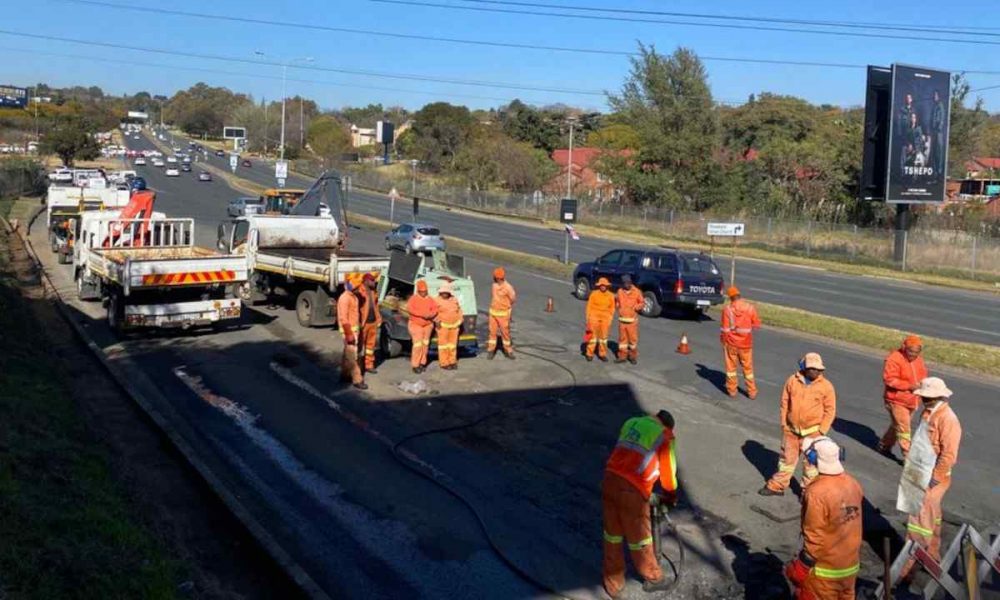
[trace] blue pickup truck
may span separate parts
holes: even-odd
[[[641,314],[648,317],[658,317],[665,306],[679,307],[697,315],[704,312],[708,307],[724,302],[724,280],[717,266],[708,254],[664,248],[655,250],[618,249],[609,251],[595,261],[580,263],[575,270],[573,277],[576,297],[586,300],[599,277],[606,277],[615,289],[621,286],[623,275],[629,274],[633,282],[644,294],[645,304]]]

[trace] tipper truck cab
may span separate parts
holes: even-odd
[[[459,339],[459,351],[474,355],[478,353],[478,342],[476,334],[477,316],[477,305],[474,282],[465,272],[464,257],[451,255],[442,250],[434,250],[427,254],[408,254],[398,251],[392,253],[387,276],[380,280],[379,295],[383,326],[380,337],[381,350],[385,357],[397,357],[412,344],[408,329],[407,301],[415,291],[417,280],[425,280],[428,286],[428,294],[432,297],[437,296],[439,288],[447,281],[452,283],[454,294],[462,308],[463,318]],[[436,352],[437,342],[436,336],[431,339],[431,350]]]

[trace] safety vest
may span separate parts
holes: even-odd
[[[672,491],[677,489],[675,450],[675,442],[672,431],[667,428],[656,418],[649,416],[629,418],[622,426],[617,444],[606,465],[606,470],[620,476],[628,481],[648,498],[650,494],[658,477],[665,490]],[[666,475],[661,475],[662,468]]]

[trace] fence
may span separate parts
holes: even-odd
[[[894,260],[895,231],[885,228],[871,228],[817,221],[798,221],[764,217],[716,215],[651,206],[630,206],[619,203],[580,200],[578,223],[662,237],[667,241],[706,243],[708,221],[733,221],[746,223],[746,236],[740,240],[741,246],[800,256],[969,278],[990,280],[1000,278],[1000,239],[996,235],[976,234],[955,230],[917,228],[906,233],[905,263]],[[558,220],[559,198],[538,194],[515,194],[479,191],[445,186],[429,186],[424,182],[381,169],[347,168],[343,172],[350,175],[354,186],[388,193],[393,187],[406,197],[415,192],[418,197],[444,204],[508,215],[553,220]],[[295,165],[300,171],[308,173],[318,172],[322,168],[312,163]]]

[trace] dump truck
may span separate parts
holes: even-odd
[[[50,248],[53,253],[57,254],[57,261],[61,264],[68,264],[72,262],[73,246],[79,233],[79,216],[87,211],[121,208],[128,204],[130,197],[129,192],[111,188],[97,189],[69,186],[53,186],[49,187],[46,198],[46,223]]]
[[[387,276],[380,280],[379,291],[379,305],[383,320],[382,330],[380,334],[380,347],[384,357],[391,358],[410,350],[412,342],[408,328],[407,300],[415,291],[417,280],[426,280],[429,296],[436,296],[442,284],[451,282],[455,296],[462,307],[463,319],[459,337],[459,352],[469,355],[476,355],[479,350],[476,332],[477,318],[477,303],[473,278],[466,275],[464,257],[433,249],[429,254],[409,254],[399,251],[392,251]],[[431,351],[436,353],[437,343],[436,334],[431,341]]]
[[[81,215],[79,242],[74,250],[74,271],[80,298],[84,300],[104,300],[106,308],[108,324],[116,332],[147,328],[188,328],[219,325],[237,321],[241,315],[241,302],[236,289],[248,280],[245,256],[223,254],[211,249],[194,246],[194,220],[189,218],[166,218],[152,211],[152,192],[138,192],[132,197],[142,196],[128,208],[142,202],[141,218],[132,218],[103,211]]]

